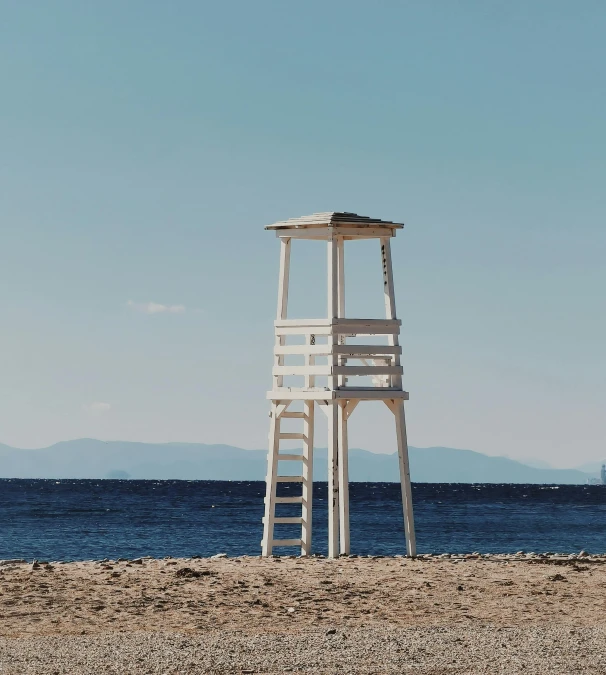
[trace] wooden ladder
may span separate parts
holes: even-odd
[[[273,555],[273,547],[300,547],[301,555],[310,555],[311,551],[313,476],[313,440],[314,418],[314,401],[305,401],[303,412],[288,411],[289,402],[274,401],[272,405],[269,443],[270,449],[267,471],[263,538],[261,543],[263,556]],[[274,526],[277,524],[301,525],[301,532],[298,538],[274,539]],[[277,496],[277,486],[281,483],[301,483],[301,494],[293,496]],[[301,515],[283,517],[276,515],[276,507],[280,504],[301,504]],[[280,462],[301,462],[302,469],[299,475],[291,476],[279,475]],[[300,419],[304,427],[301,433],[281,432],[281,419]],[[303,444],[302,455],[286,451],[280,453],[280,441],[300,440]]]

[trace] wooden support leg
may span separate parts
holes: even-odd
[[[304,402],[304,434],[306,438],[303,448],[303,455],[304,459],[303,463],[302,504],[302,516],[301,555],[307,556],[311,554],[312,536],[312,512],[313,490],[313,479],[314,415],[315,411],[314,406],[314,400]]]
[[[338,555],[339,539],[339,512],[338,508],[339,500],[338,452],[338,429],[339,425],[338,420],[340,407],[337,402],[333,400],[328,406],[328,558],[334,558]]]
[[[269,449],[266,482],[265,508],[263,538],[261,543],[262,549],[262,556],[266,557],[272,554],[273,550],[274,519],[275,515],[275,504],[278,462],[277,456],[279,451],[280,423],[280,419],[277,414],[277,410],[278,406],[274,403],[271,410],[271,417],[269,439]]]
[[[403,508],[404,526],[406,539],[407,555],[410,557],[416,557],[416,543],[412,499],[412,495],[409,464],[407,438],[405,420],[404,406],[403,401],[392,401],[392,408],[395,417],[398,452]]]
[[[349,555],[350,551],[350,527],[349,518],[348,453],[347,420],[346,403],[345,401],[340,405],[338,405],[338,463],[339,485],[339,521],[340,543],[340,553]]]

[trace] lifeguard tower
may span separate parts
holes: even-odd
[[[382,400],[394,414],[399,462],[407,556],[415,557],[416,549],[404,406],[409,394],[402,388],[401,348],[399,344],[400,321],[396,314],[390,241],[402,224],[359,216],[353,213],[327,212],[275,223],[265,228],[276,232],[281,248],[272,391],[266,395],[271,402],[269,444],[262,554],[269,557],[275,547],[298,547],[302,556],[311,554],[312,528],[314,417],[317,405],[328,417],[328,556],[350,553],[347,426],[349,417],[361,401]],[[327,275],[328,309],[326,318],[289,319],[287,315],[291,243],[298,239],[327,241],[328,255]],[[386,319],[346,318],[345,311],[344,242],[360,239],[378,239],[377,258],[381,255]],[[275,525],[301,526],[301,535],[291,539],[274,539]],[[281,483],[301,483],[301,495],[279,496],[276,488]],[[276,509],[285,503],[301,505],[301,515],[280,517]],[[301,432],[281,432],[282,421],[288,419],[301,420]],[[302,441],[302,454],[284,451],[281,441]],[[303,468],[295,475],[283,475],[285,463],[297,462]],[[374,337],[354,343],[353,338],[380,336],[379,340]]]

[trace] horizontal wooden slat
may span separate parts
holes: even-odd
[[[271,373],[275,376],[294,375],[306,375],[327,376],[332,373],[332,366],[328,365],[314,365],[310,366],[274,366]]]
[[[274,517],[274,524],[303,524],[303,518],[301,517]]]
[[[280,415],[280,418],[286,418],[303,419],[307,419],[307,415],[303,412],[292,412],[286,411]]]
[[[295,503],[302,504],[303,502],[303,497],[301,496],[296,496],[280,497],[276,496],[274,499],[275,504],[276,503]]]
[[[335,375],[356,376],[379,375],[399,375],[403,374],[403,366],[332,366],[332,373]]]
[[[330,390],[323,388],[312,388],[286,387],[268,391],[265,398],[272,401],[297,400],[311,400],[320,401],[336,399],[357,399],[362,400],[401,399],[408,400],[409,394],[401,389],[390,387],[345,387],[341,386],[336,390]]]
[[[305,457],[303,455],[295,454],[278,454],[277,459],[281,461],[307,461]]]
[[[304,480],[302,476],[279,476],[277,477],[276,478],[276,482],[280,483],[301,482]]]
[[[346,320],[338,320],[332,327],[332,334],[347,335],[397,335],[400,331],[401,321],[397,320],[382,321],[366,320],[362,321]]]
[[[324,344],[322,345],[296,345],[276,346],[273,353],[278,356],[289,355],[296,355],[303,356],[310,355],[327,356],[334,353],[343,355],[354,356],[358,355],[363,356],[376,356],[402,354],[402,347],[398,346],[378,345],[332,345]]]
[[[394,389],[386,387],[376,388],[355,388],[341,387],[333,393],[335,393],[334,399],[348,399],[371,400],[389,400],[396,399],[409,400],[409,393],[400,389]]]
[[[278,319],[274,321],[275,328],[282,327],[293,327],[309,329],[313,335],[313,328],[335,326],[340,328],[346,328],[356,326],[363,326],[380,328],[384,327],[401,326],[401,320],[397,319],[378,319],[356,318],[335,318],[331,319],[325,318],[308,318],[304,319]]]
[[[382,355],[402,354],[402,347],[398,346],[380,345],[353,345],[334,345],[332,348],[333,353],[355,356],[356,355],[368,356],[375,355],[379,356]]]
[[[395,326],[401,326],[401,320],[397,319],[377,319],[355,318],[336,318],[332,320],[332,324],[341,328],[352,327],[350,326],[361,325],[372,327]]]
[[[285,539],[281,540],[272,540],[272,547],[277,547],[284,546],[282,547],[299,546],[303,545],[301,539]]]
[[[339,375],[350,376],[389,375],[398,375],[403,373],[402,366],[361,366],[357,365],[353,366],[348,365],[344,366],[321,365],[317,366],[277,366],[273,367],[272,374],[275,376],[304,376],[308,375],[323,376]]]
[[[333,319],[321,318],[311,318],[309,319],[278,319],[274,321],[275,327],[300,327],[305,328],[324,327],[331,326],[334,321]]]
[[[308,440],[304,433],[285,432],[279,434],[279,440]]]
[[[276,230],[276,237],[285,237],[301,239],[313,239],[326,240],[335,236],[341,236],[347,239],[361,239],[391,237],[395,235],[394,228],[389,227],[378,228],[364,227],[360,228],[354,227],[311,227],[309,228],[298,228],[282,229]]]
[[[401,320],[343,319],[334,319],[331,323],[326,320],[314,320],[314,324],[307,320],[302,321],[294,320],[283,320],[275,321],[275,334],[279,336],[286,335],[306,335],[310,334],[319,335],[396,335],[400,333]]]

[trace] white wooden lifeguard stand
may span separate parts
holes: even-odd
[[[311,554],[312,520],[314,411],[316,403],[328,416],[328,557],[350,553],[347,421],[357,404],[365,400],[382,400],[394,414],[399,462],[407,556],[415,557],[416,550],[404,407],[408,394],[402,387],[401,348],[399,344],[400,321],[396,316],[390,240],[403,225],[360,216],[352,213],[326,212],[276,223],[265,228],[275,231],[281,245],[279,285],[274,354],[273,387],[267,396],[271,401],[269,445],[262,555],[272,555],[274,547],[300,547],[301,555]],[[326,318],[288,320],[287,313],[291,243],[293,239],[319,240],[328,242],[328,310]],[[378,238],[382,263],[386,319],[345,318],[344,241]],[[293,539],[274,539],[274,526],[278,524],[301,525],[301,536]],[[277,483],[302,483],[301,496],[277,496]],[[301,516],[278,517],[275,506],[283,503],[301,504]],[[290,418],[301,420],[303,427],[301,433],[281,432],[281,421]],[[297,475],[279,475],[279,465],[284,462],[300,462],[303,470]],[[359,336],[384,336],[384,344],[348,344],[347,339]],[[281,451],[281,441],[302,440],[302,454]],[[361,376],[373,386],[359,386],[350,381]],[[284,381],[295,377],[303,380],[295,387]],[[285,362],[297,357],[304,365],[289,365]]]

